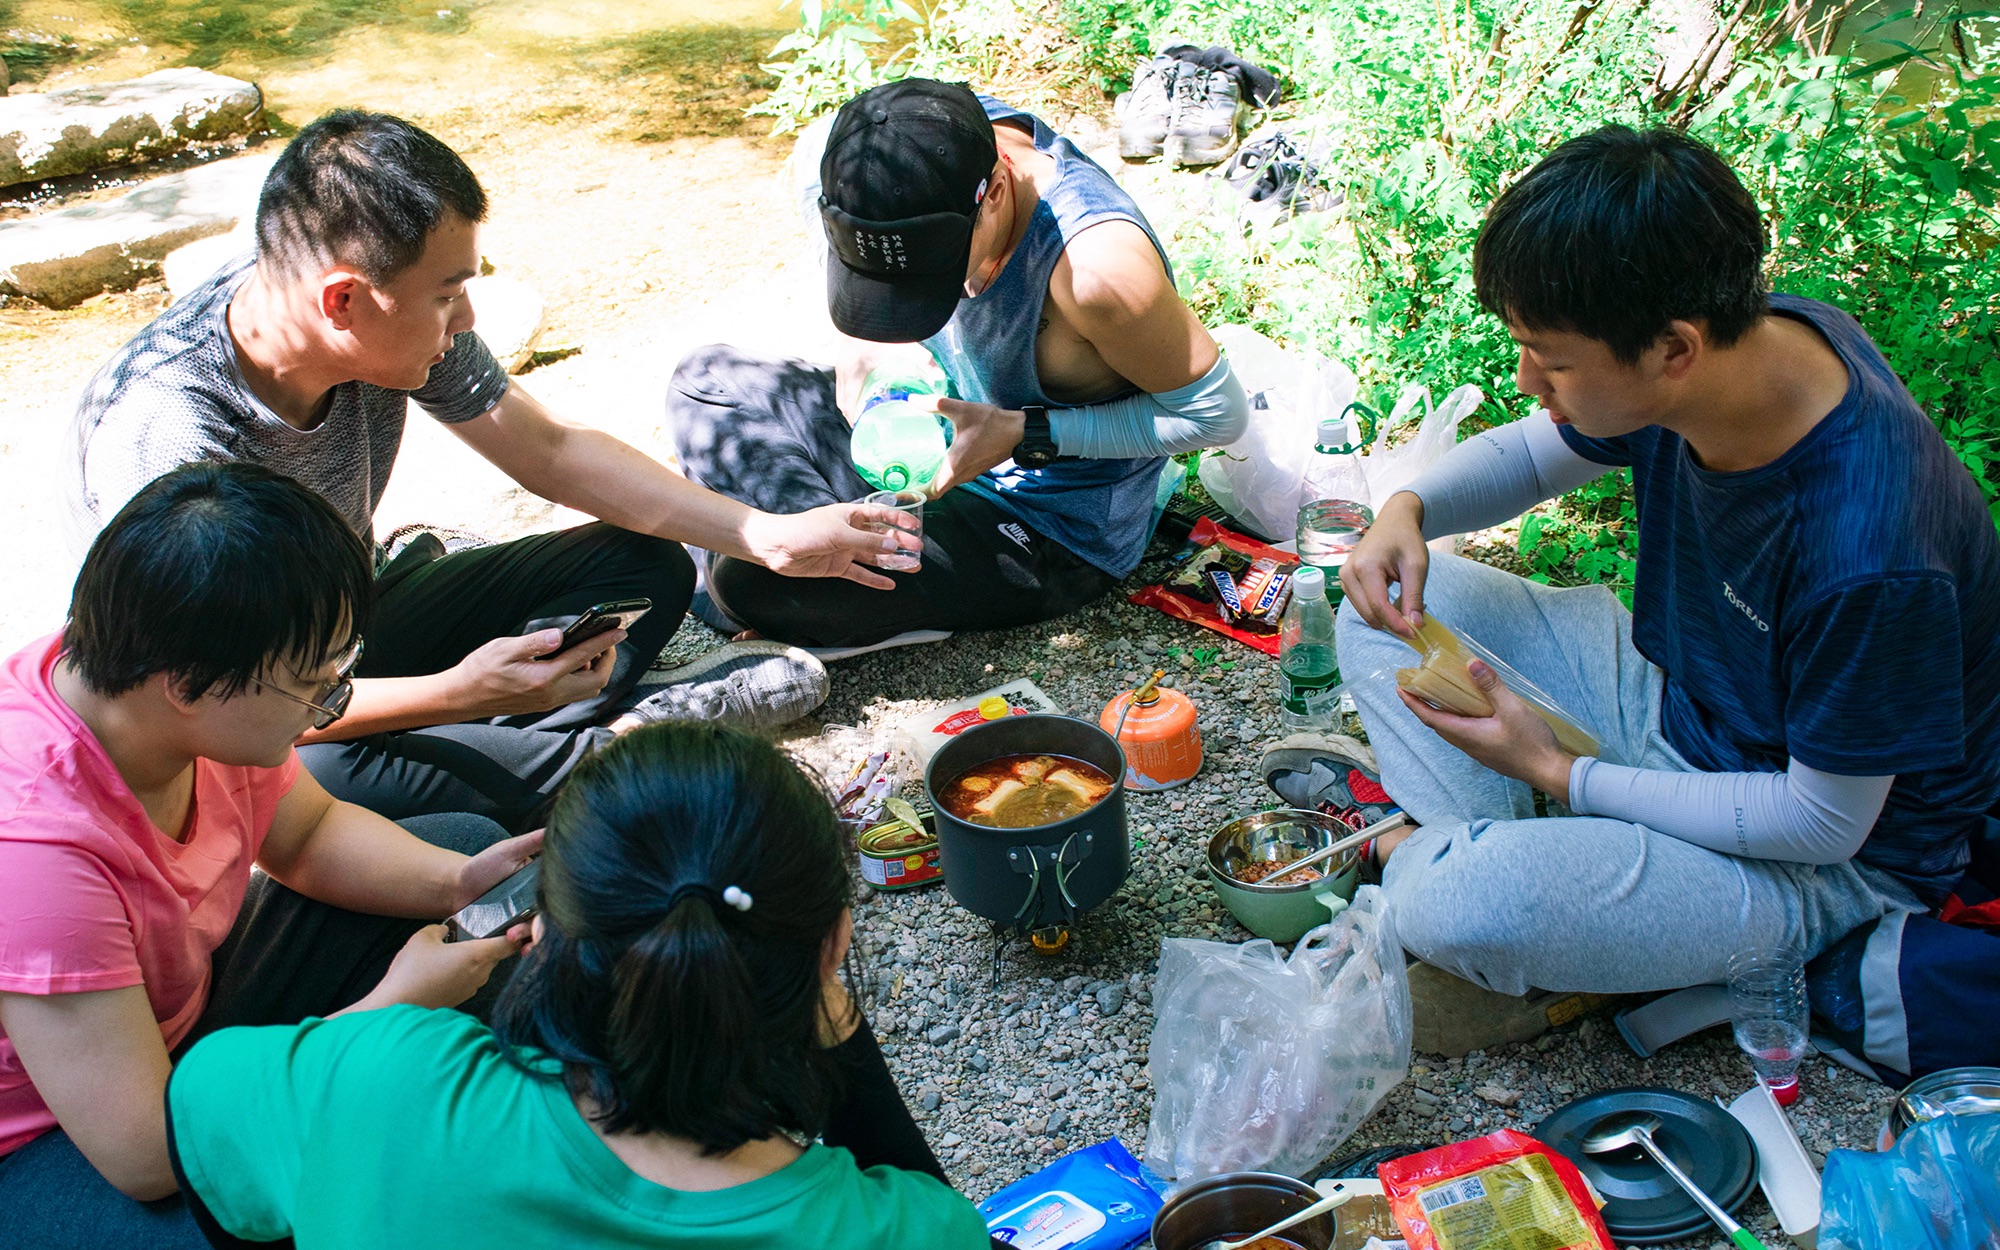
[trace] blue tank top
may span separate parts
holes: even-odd
[[[1031,124],[1034,146],[1057,161],[1058,179],[1043,191],[1020,242],[991,287],[975,298],[961,300],[950,323],[925,343],[963,399],[1017,410],[1027,404],[1064,408],[1044,394],[1037,369],[1036,343],[1051,272],[1071,238],[1090,226],[1113,220],[1129,221],[1144,229],[1172,273],[1156,234],[1135,203],[1104,169],[1037,118],[986,96],[979,97],[995,123],[1016,119]],[[1123,578],[1137,566],[1146,547],[1163,457],[1140,459],[1075,459],[1033,471],[1007,461],[964,487],[993,496],[1030,528],[1056,541],[1114,577]],[[1107,400],[1137,393],[1130,386]]]

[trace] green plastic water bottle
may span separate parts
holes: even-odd
[[[1282,619],[1280,630],[1280,721],[1288,730],[1334,728],[1344,687],[1337,662],[1333,611],[1327,600],[1323,570],[1306,564],[1294,572],[1293,595]]]
[[[859,475],[880,490],[920,489],[928,485],[942,466],[948,445],[943,417],[913,401],[910,397],[944,394],[943,380],[912,373],[887,374],[879,371],[869,376],[862,389],[861,412],[852,432],[850,456]]]

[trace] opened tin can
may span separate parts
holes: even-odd
[[[857,840],[861,873],[864,880],[878,891],[897,891],[925,885],[942,879],[943,871],[931,813],[923,812],[916,827],[903,818],[878,824],[862,832]]]

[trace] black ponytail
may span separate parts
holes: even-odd
[[[566,784],[551,811],[539,890],[545,932],[496,1008],[494,1028],[512,1051],[540,1050],[561,1061],[572,1091],[589,1095],[607,1132],[660,1132],[696,1142],[713,1155],[784,1132],[817,1136],[838,1092],[831,1060],[817,1040],[823,1009],[820,960],[851,893],[836,822],[825,794],[768,742],[717,726],[678,721],[637,729],[584,761]],[[533,1070],[531,1053],[515,1059]]]

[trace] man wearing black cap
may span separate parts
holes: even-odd
[[[1135,204],[1105,171],[1036,118],[956,84],[912,78],[876,88],[847,103],[827,131],[816,204],[827,241],[828,311],[853,348],[837,368],[753,359],[722,345],[701,348],[682,361],[669,392],[669,425],[691,478],[754,507],[788,513],[869,493],[850,458],[848,409],[871,367],[923,350],[943,368],[955,397],[935,400],[954,436],[946,462],[929,488],[920,569],[897,576],[893,592],[864,596],[837,585],[794,585],[735,558],[711,558],[707,583],[718,608],[764,635],[810,646],[867,646],[910,631],[1013,626],[1057,617],[1092,600],[1136,568],[1149,536],[1165,455],[1235,441],[1248,421],[1247,398],[1211,338],[1176,293],[1163,248]]]

